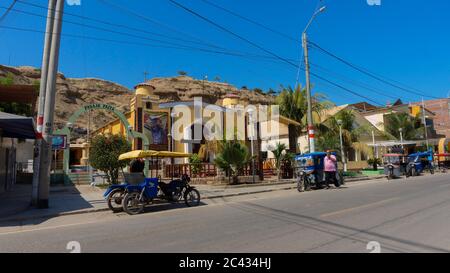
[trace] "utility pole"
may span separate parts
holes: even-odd
[[[89,110],[88,115],[88,125],[87,134],[87,138],[88,148],[87,146],[88,152],[88,164],[89,178],[91,183],[93,183],[95,182],[93,176],[93,170],[91,164],[90,158],[91,146],[91,116],[92,110]]]
[[[403,141],[403,128],[399,128],[400,138],[402,150],[404,148]]]
[[[341,120],[337,120],[338,126],[339,124],[340,135],[340,139],[341,157],[344,169],[344,172],[347,172],[347,166],[345,153],[343,143],[343,134],[342,129],[343,121]]]
[[[307,35],[305,31],[302,36],[303,45],[304,51],[305,66],[306,78],[306,82],[307,104],[308,108],[307,115],[308,127],[309,147],[310,153],[316,152],[315,151],[315,134],[312,113],[312,103],[310,85],[310,74],[309,67],[308,48]]]
[[[306,80],[307,102],[308,108],[307,116],[308,126],[309,146],[310,152],[311,153],[315,152],[315,135],[313,119],[312,112],[312,105],[311,90],[310,79],[308,47],[307,32],[308,29],[317,15],[322,12],[327,8],[324,6],[317,10],[316,10],[312,17],[308,23],[302,35],[302,44],[304,51],[305,66]]]
[[[249,112],[249,121],[251,128],[251,147],[252,165],[252,180],[254,185],[256,183],[255,178],[256,174],[255,165],[254,146],[255,131],[254,114],[256,114],[253,108]]]
[[[43,116],[44,112],[46,91],[48,72],[49,59],[52,39],[52,33],[54,21],[55,9],[56,0],[48,0],[48,11],[46,23],[46,29],[44,47],[42,63],[41,68],[41,75],[39,97],[38,103],[37,126],[37,138],[35,142],[35,150],[33,164],[32,198],[32,205],[37,206],[38,195],[40,167],[42,146],[42,142],[43,124],[44,118]]]
[[[146,71],[142,74],[144,74],[144,83],[147,82],[147,77],[149,74],[150,73]]]
[[[429,147],[428,132],[428,128],[426,120],[425,107],[425,105],[423,97],[422,98],[422,107],[423,121],[424,125],[425,135],[426,142],[427,152],[429,151]]]
[[[371,131],[372,135],[373,147],[373,152],[374,158],[378,158],[378,154],[377,150],[378,150],[376,146],[375,135],[374,130]]]
[[[54,118],[57,74],[58,68],[60,43],[62,27],[62,23],[64,8],[64,0],[57,0],[56,5],[52,35],[51,47],[49,59],[48,74],[46,88],[44,114],[44,121],[42,150],[42,154],[40,167],[38,196],[37,207],[40,208],[48,208],[50,177],[50,169],[52,157],[51,152],[52,136],[54,128],[53,124]]]

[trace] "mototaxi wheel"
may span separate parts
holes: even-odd
[[[108,208],[114,212],[114,213],[118,213],[123,211],[123,200],[125,195],[125,191],[122,189],[115,189],[108,195],[107,202]]]
[[[144,210],[145,204],[139,200],[140,196],[140,192],[132,192],[126,194],[123,201],[123,208],[126,213],[130,215],[135,215],[140,214]]]
[[[297,190],[300,192],[304,192],[305,190],[305,185],[304,180],[305,180],[302,176],[297,183]]]
[[[200,204],[200,194],[198,190],[193,188],[190,188],[186,190],[184,194],[184,199],[186,206],[190,207],[199,206]]]

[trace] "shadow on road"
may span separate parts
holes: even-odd
[[[335,239],[305,251],[306,252],[312,252],[320,248],[337,242],[342,240],[349,239],[366,244],[368,243],[367,239],[360,237],[364,235],[374,238],[379,238],[404,245],[421,248],[427,251],[448,253],[450,249],[445,249],[417,242],[386,235],[372,231],[375,229],[396,221],[400,221],[409,217],[434,208],[440,207],[450,202],[450,200],[445,200],[440,202],[393,219],[388,220],[374,226],[365,229],[361,229],[325,220],[315,217],[273,208],[248,202],[244,202],[240,204],[228,204],[232,207],[253,214],[257,214],[291,224],[297,225],[303,228],[317,231],[339,237]],[[396,252],[411,252],[410,249],[401,248],[385,242],[383,248]]]

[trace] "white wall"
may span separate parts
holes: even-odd
[[[379,130],[382,131],[384,131],[384,113],[378,113],[376,114],[370,115],[366,115],[365,118],[374,126]]]
[[[34,140],[27,140],[24,142],[20,143],[16,142],[16,161],[18,162],[25,163],[29,161],[29,160],[33,160],[34,144]]]

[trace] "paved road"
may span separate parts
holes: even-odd
[[[0,252],[68,252],[65,247],[69,241],[79,241],[82,252],[298,252],[369,252],[366,245],[372,241],[379,242],[382,252],[450,252],[450,175],[436,175],[388,182],[384,180],[351,184],[345,188],[310,192],[301,194],[293,190],[210,201],[207,205],[195,208],[182,208],[149,212],[138,216],[130,216],[123,214],[100,213],[74,216],[61,217],[24,223],[22,227],[14,223],[0,223]]]

